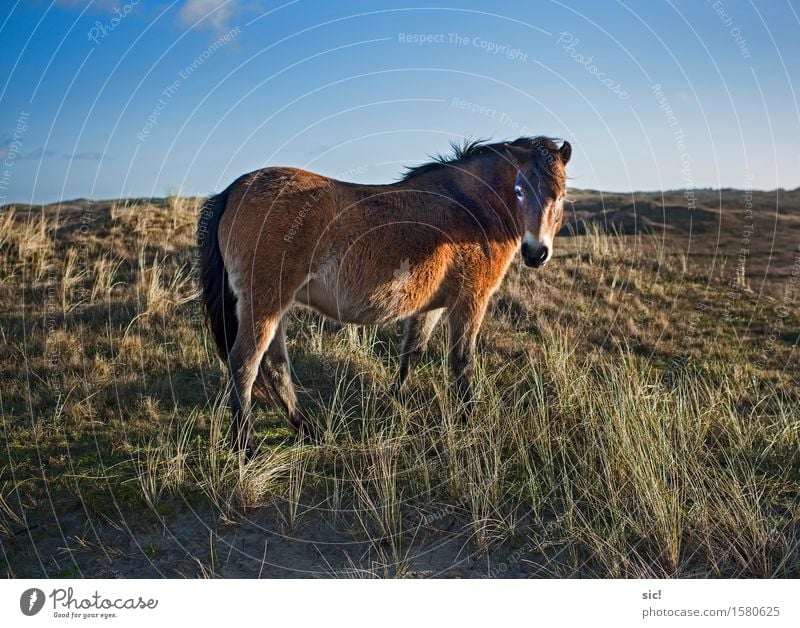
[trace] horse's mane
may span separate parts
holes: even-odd
[[[534,156],[540,163],[546,174],[556,178],[560,175],[556,165],[556,160],[552,158],[552,154],[558,151],[556,139],[544,136],[524,136],[512,141],[491,143],[486,139],[466,139],[461,142],[450,142],[452,153],[447,155],[438,154],[431,157],[431,161],[417,166],[407,166],[401,180],[405,181],[417,176],[442,168],[457,165],[475,157],[483,156],[489,154],[502,154],[507,146],[523,148],[533,151],[534,148],[540,148]]]

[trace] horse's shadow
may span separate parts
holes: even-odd
[[[407,393],[426,387],[421,376],[430,362],[444,359],[435,335],[422,361],[403,394],[394,390],[398,375],[403,331],[403,323],[371,327],[357,327],[331,320],[304,308],[296,308],[290,317],[287,333],[290,343],[289,351],[292,368],[292,377],[299,400],[316,424],[339,434],[347,433],[355,438],[367,428],[371,431],[397,419],[408,399]],[[267,421],[272,427],[287,425],[283,413],[274,411],[276,406],[259,404],[260,411],[255,426],[257,430]],[[343,351],[341,345],[335,348],[346,328],[361,330],[365,337],[357,341],[356,345]],[[322,333],[322,342],[312,335]]]
[[[368,422],[390,421],[397,413],[395,402],[400,399],[393,390],[399,363],[399,345],[395,336],[389,331],[377,331],[376,341],[371,345],[368,358],[375,363],[365,366],[363,353],[358,359],[307,349],[295,350],[292,356],[293,378],[300,401],[316,422],[337,432],[344,430],[350,433],[356,433],[363,430]]]

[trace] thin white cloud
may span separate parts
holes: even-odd
[[[219,30],[228,28],[234,15],[242,8],[239,0],[185,0],[179,14],[180,22],[185,26],[191,26],[199,22],[198,26],[207,26]]]
[[[227,30],[231,25],[232,19],[246,9],[247,4],[253,10],[253,3],[246,0],[184,0],[179,6],[178,17],[179,24],[184,27],[191,27],[195,25],[216,30]],[[92,0],[91,10],[107,12],[111,13],[124,6],[130,0]],[[55,0],[56,5],[74,9],[81,9],[86,6],[87,0]],[[139,0],[138,5],[143,0]]]
[[[23,153],[19,153],[17,149],[12,151],[12,146],[13,138],[6,138],[4,142],[0,142],[0,159],[3,159],[14,152],[15,159],[23,160],[62,159],[73,160],[92,161],[111,160],[110,156],[99,152],[87,151],[75,153],[63,153],[59,151],[39,147],[33,150]]]
[[[71,155],[72,154],[64,154],[63,159],[74,160],[97,161],[109,160],[112,158],[100,152],[87,151],[89,152],[82,152]]]
[[[21,157],[22,159],[33,160],[39,160],[45,158],[52,158],[61,156],[61,154],[56,151],[42,148],[44,147],[40,147],[25,154]]]

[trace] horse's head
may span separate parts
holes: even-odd
[[[566,141],[559,147],[551,138],[537,137],[525,142],[517,141],[506,145],[508,153],[516,166],[516,175],[514,183],[515,202],[521,219],[521,226],[523,231],[521,253],[526,265],[537,268],[547,263],[553,253],[553,240],[561,227],[563,218],[563,204],[566,191],[566,178],[565,167],[571,157],[571,145]]]

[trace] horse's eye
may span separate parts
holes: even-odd
[[[524,200],[524,194],[522,188],[519,186],[515,186],[514,190],[516,195],[517,200],[521,202]]]

